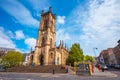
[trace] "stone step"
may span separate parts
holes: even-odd
[[[58,73],[65,73],[66,71],[66,69],[61,69],[61,66],[55,66],[51,65],[49,66],[34,66],[36,67],[31,66],[27,66],[17,67],[13,67],[6,69],[6,72],[28,72],[41,73],[52,73],[54,68],[55,70],[55,72]]]

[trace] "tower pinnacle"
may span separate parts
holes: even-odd
[[[52,12],[52,7],[50,5],[49,10],[49,12]]]

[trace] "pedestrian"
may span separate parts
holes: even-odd
[[[100,70],[100,64],[98,64],[98,70]]]
[[[66,73],[68,73],[68,67],[66,67]]]
[[[92,72],[94,72],[94,67],[93,63],[91,63],[92,67]]]

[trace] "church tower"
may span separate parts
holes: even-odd
[[[34,57],[33,62],[36,64],[44,65],[48,65],[49,59],[48,58],[49,54],[49,50],[52,48],[55,48],[56,47],[55,43],[56,45],[56,34],[55,30],[56,24],[56,15],[52,13],[52,7],[50,7],[48,12],[44,12],[44,10],[42,10],[41,17],[41,19],[38,32],[38,36],[35,48]]]

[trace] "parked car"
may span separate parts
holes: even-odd
[[[114,67],[117,69],[120,69],[120,64],[116,64]]]
[[[99,65],[101,66],[101,69],[108,70],[108,67],[104,64]]]
[[[110,66],[111,68],[115,68],[115,64],[111,64]]]

